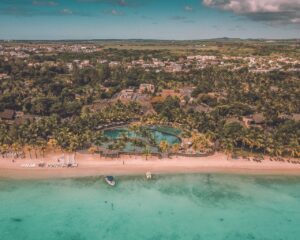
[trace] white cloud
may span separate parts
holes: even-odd
[[[237,14],[244,15],[254,20],[261,21],[268,21],[286,23],[298,23],[298,19],[300,16],[300,0],[203,0],[203,3],[207,6],[217,8],[224,10],[231,11]]]

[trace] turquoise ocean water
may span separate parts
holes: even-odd
[[[177,240],[181,239],[192,240],[295,240],[300,239],[300,177],[267,177],[216,175],[203,175],[164,176],[148,182],[141,177],[123,177],[117,178],[118,184],[115,188],[108,187],[101,178],[94,178],[58,180],[22,181],[0,180],[0,240],[116,240],[163,240],[168,239]]]

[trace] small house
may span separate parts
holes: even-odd
[[[5,109],[4,111],[0,112],[0,119],[3,120],[13,120],[15,117],[15,111],[10,109]]]

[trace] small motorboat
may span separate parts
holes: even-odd
[[[152,179],[152,175],[151,172],[146,172],[146,176],[147,180],[151,180]]]
[[[108,185],[113,186],[117,185],[116,184],[115,180],[113,176],[107,176],[104,178]]]

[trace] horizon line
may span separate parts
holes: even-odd
[[[89,39],[89,38],[73,38],[67,39],[69,38],[55,39],[0,39],[0,41],[4,42],[21,41],[175,41],[179,42],[188,41],[201,41],[222,40],[254,40],[275,41],[292,41],[290,40],[300,41],[300,38],[244,38],[224,37],[220,37],[218,38],[209,38],[189,39],[169,39],[149,38],[93,38]]]

